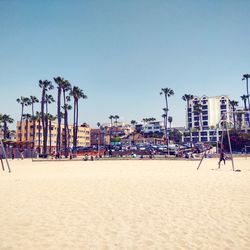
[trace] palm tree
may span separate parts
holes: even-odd
[[[173,120],[173,117],[171,116],[169,116],[168,119],[170,129],[171,131],[171,124]]]
[[[74,113],[73,130],[73,148],[75,149],[77,145],[77,141],[78,123],[78,116],[79,110],[78,106],[80,98],[81,99],[87,99],[87,95],[83,92],[83,90],[76,86],[75,86],[71,89],[70,93],[71,97],[72,95],[74,99]]]
[[[117,121],[120,117],[117,115],[116,114],[113,118],[115,119],[115,124],[117,127]]]
[[[31,116],[28,112],[27,114],[23,114],[23,120],[24,118],[26,122],[25,127],[25,141],[28,142],[28,138],[29,126],[29,121],[31,120]]]
[[[169,143],[168,131],[167,127],[168,113],[169,109],[168,102],[168,98],[172,96],[173,94],[174,96],[174,91],[170,88],[162,88],[160,94],[163,95],[164,95],[165,99],[165,110],[164,110],[166,115],[165,120],[166,118],[165,127],[165,132],[167,140],[167,146]]]
[[[230,104],[232,107],[233,112],[237,111],[236,110],[236,106],[238,106],[238,101],[232,100],[230,100]],[[233,113],[233,117],[234,129],[236,132],[236,122],[235,113]]]
[[[138,123],[134,120],[132,120],[130,121],[131,125],[135,127],[135,125]],[[133,139],[132,143],[133,142],[132,144],[134,144],[134,140],[135,130],[135,128],[132,133]]]
[[[35,119],[34,108],[34,104],[39,102],[38,98],[34,96],[31,95],[29,99],[30,99],[30,103],[29,104],[31,105],[32,111],[32,119],[33,123],[32,136],[33,144],[32,142],[32,146],[34,151],[35,139]]]
[[[240,96],[244,103],[244,110],[248,110],[246,101],[248,100],[248,95],[244,95]]]
[[[68,111],[72,109],[72,106],[66,103],[66,105],[65,103],[63,107],[62,105],[62,107],[64,111],[64,131],[63,135],[64,139],[63,137],[64,147],[64,152],[66,159],[68,156],[68,152],[67,147],[69,146],[68,142],[69,144],[69,139],[70,133],[69,135],[68,120]]]
[[[185,94],[182,96],[182,100],[184,100],[186,102],[187,106],[186,108],[187,112],[187,120],[188,118],[188,112],[190,101],[195,97],[191,94]],[[188,123],[188,130],[190,128],[189,123],[188,121],[187,125]]]
[[[109,132],[110,136],[110,145],[111,143],[112,129],[113,125],[113,119],[116,117],[112,115],[110,115],[109,118],[111,122],[110,123],[110,128]]]
[[[22,141],[22,123],[24,110],[24,106],[28,106],[30,102],[30,99],[27,97],[25,97],[21,96],[21,97],[16,99],[16,100],[21,106],[21,112],[20,127],[20,141]]]
[[[249,96],[250,98],[249,92],[248,79],[250,78],[250,74],[244,74],[242,80],[246,80],[246,86],[247,94],[248,106],[248,110],[250,110],[250,101]]]
[[[35,121],[38,121],[38,154],[42,153],[41,152],[41,127],[42,129],[41,125],[41,121],[42,117],[41,112],[38,112],[37,110],[35,117],[34,116]]]
[[[4,139],[7,139],[8,125],[8,123],[13,123],[14,121],[15,120],[8,115],[6,114],[2,115],[0,115],[0,123],[3,123],[3,127],[4,137],[3,135]]]
[[[58,117],[54,116],[53,115],[48,113],[47,115],[49,123],[49,152],[51,155],[52,145],[52,131],[51,133],[52,129],[52,122],[56,120],[57,118]]]
[[[46,148],[45,152],[47,152],[47,145],[48,137],[49,121],[49,104],[54,103],[55,101],[52,95],[50,94],[46,94],[45,99],[45,128],[44,132],[45,132],[43,136],[44,136],[44,137]]]
[[[202,113],[202,106],[201,104],[198,104],[194,105],[193,109],[193,113],[198,115],[199,119],[198,121],[199,125],[195,127],[199,130],[203,129],[202,128],[202,121],[201,117]]]
[[[58,153],[60,153],[61,149],[61,99],[62,87],[63,83],[65,80],[63,78],[59,77],[55,77],[54,80],[57,85],[57,117],[58,121],[57,134],[56,151]]]
[[[69,91],[71,91],[71,85],[68,80],[63,80],[65,81],[62,81],[63,100],[63,105],[62,107],[64,111],[64,134],[63,132],[64,140],[64,153],[66,158],[68,157],[67,148],[68,142],[67,144],[68,136],[68,110],[72,109],[71,108],[71,106],[66,103],[69,101],[70,101],[70,97],[65,94]]]
[[[192,136],[191,127],[193,127],[189,125],[189,121],[188,117],[189,118],[188,114],[189,112],[188,113],[190,102],[194,97],[192,94],[185,94],[181,97],[183,98],[181,99],[185,101],[187,106],[186,105],[187,117],[187,128],[189,129],[190,139],[190,143],[192,148]]]
[[[47,153],[47,134],[48,124],[47,117],[46,113],[47,113],[48,101],[48,97],[47,93],[48,91],[53,89],[54,87],[50,81],[46,80],[42,81],[43,80],[39,80],[39,86],[42,90],[41,105],[42,122],[43,134],[43,156],[46,157]],[[45,110],[46,107],[46,111]]]

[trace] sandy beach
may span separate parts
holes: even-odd
[[[217,159],[206,159],[198,172],[196,169],[198,161],[139,160],[121,161],[33,162],[29,160],[18,160],[10,161],[12,173],[0,171],[0,250],[18,249],[22,250],[59,249],[166,249],[238,249],[249,249],[250,243],[250,159],[239,158],[234,160],[236,168],[242,172],[232,172],[230,162],[217,171]]]

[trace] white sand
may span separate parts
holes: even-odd
[[[12,173],[0,171],[0,250],[18,249],[23,250],[56,249],[60,250],[69,249],[154,249],[212,249],[250,249],[250,159],[235,159],[236,168],[242,172],[232,172],[230,162],[220,170],[214,170],[218,160],[210,159],[205,161],[198,172],[196,169],[198,162],[182,161],[112,161],[78,162],[51,162],[33,163],[28,160],[15,160],[11,162]]]

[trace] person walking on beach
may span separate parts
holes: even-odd
[[[224,166],[225,164],[225,154],[223,148],[220,153],[220,158],[218,164],[218,168],[220,168],[220,165],[221,161],[224,161]]]

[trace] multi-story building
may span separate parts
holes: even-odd
[[[223,120],[226,120],[231,127],[233,123],[233,115],[227,112],[233,111],[230,103],[230,99],[226,96],[219,96],[211,97],[203,96],[200,98],[196,96],[189,102],[189,106],[187,112],[187,119],[186,123],[187,129],[186,133],[184,133],[184,141],[199,142],[197,141],[207,142],[209,141],[214,142],[218,141],[222,132],[222,122],[223,114],[227,114]]]
[[[145,134],[154,133],[163,133],[164,131],[164,122],[162,121],[149,121],[151,122],[147,122],[142,128],[142,130]]]
[[[22,128],[21,130],[21,125],[19,120],[17,123],[16,131],[17,131],[16,135],[17,141],[27,142],[32,143],[34,143],[35,148],[42,147],[43,139],[43,134],[41,122],[35,121],[35,133],[33,137],[33,122],[29,121],[24,121],[22,124]],[[90,127],[85,124],[78,127],[77,142],[77,146],[90,146]],[[48,133],[47,146],[52,148],[54,150],[56,147],[58,124],[52,121],[51,125],[49,125],[48,129]],[[69,133],[68,140],[68,146],[71,147],[73,146],[73,126],[69,124],[68,129]],[[61,128],[61,145],[63,145],[64,131],[64,126],[62,123]]]
[[[92,147],[93,146],[102,146],[108,144],[105,139],[105,131],[101,129],[91,129],[90,133],[91,143],[90,141]]]

